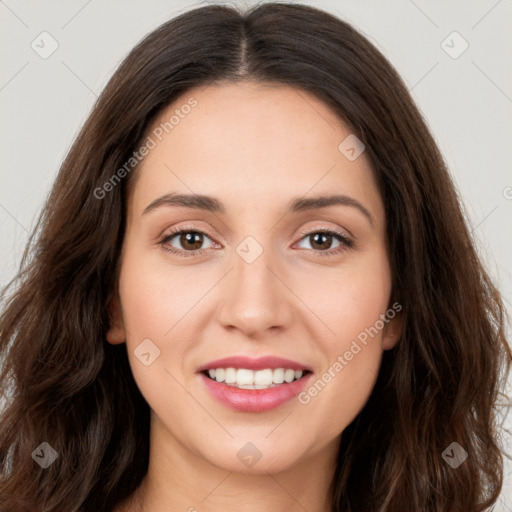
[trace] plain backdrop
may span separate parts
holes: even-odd
[[[439,0],[343,1],[304,2],[326,10],[353,24],[379,48],[403,77],[426,120],[449,166],[469,216],[473,235],[488,269],[502,291],[508,311],[512,314],[512,151],[512,91],[511,42],[512,0],[446,1]],[[0,170],[0,287],[4,286],[15,274],[30,231],[49,191],[60,165],[97,97],[123,58],[142,37],[167,20],[192,8],[215,2],[118,0],[48,0],[44,2],[0,0],[0,101],[2,120],[0,124],[1,165]],[[512,511],[512,464],[507,461],[505,486],[495,512]],[[502,432],[507,451],[512,452],[511,433]],[[511,429],[510,414],[504,426]],[[253,6],[253,1],[237,3]]]

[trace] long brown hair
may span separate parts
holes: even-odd
[[[337,468],[332,480],[332,511],[482,512],[496,501],[502,486],[503,458],[498,444],[497,399],[509,370],[512,353],[504,336],[505,312],[498,292],[480,262],[445,162],[398,73],[371,43],[347,23],[311,6],[266,2],[243,12],[239,8],[214,5],[193,9],[158,27],[134,48],[111,78],[63,163],[22,258],[18,274],[3,291],[4,306],[0,327],[0,398],[4,403],[0,415],[0,510],[10,512],[37,510],[46,512],[109,511],[135,491],[147,471],[149,456],[149,408],[133,379],[124,345],[111,345],[104,340],[110,322],[108,306],[117,290],[118,265],[125,227],[127,185],[133,181],[136,169],[118,172],[136,151],[155,116],[179,95],[193,87],[221,81],[250,80],[291,85],[314,94],[331,107],[365,145],[385,204],[393,296],[403,305],[403,334],[395,349],[385,352],[375,389],[364,408],[343,433]],[[443,451],[456,441],[469,455],[456,470],[443,459]],[[43,470],[32,454],[46,441],[59,455],[55,462]],[[113,186],[112,176],[123,176]]]

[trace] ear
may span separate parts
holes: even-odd
[[[402,307],[399,303],[395,302],[392,308],[388,309],[386,316],[390,319],[385,325],[383,329],[382,342],[382,346],[383,350],[389,350],[395,347],[401,336],[403,328],[403,316]],[[393,317],[390,316],[394,313]]]
[[[126,335],[122,313],[120,305],[120,301],[117,292],[108,304],[107,308],[109,312],[110,322],[110,327],[107,332],[106,337],[108,342],[112,344],[118,344],[123,343],[126,339]]]

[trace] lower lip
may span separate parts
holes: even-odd
[[[264,412],[275,408],[295,397],[301,392],[312,375],[312,373],[308,373],[301,378],[290,383],[284,383],[271,388],[256,390],[236,388],[209,378],[201,372],[200,376],[211,394],[220,402],[229,407],[238,411],[247,412]]]

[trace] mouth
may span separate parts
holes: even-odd
[[[246,368],[224,367],[216,367],[199,372],[209,379],[218,383],[222,383],[226,385],[234,388],[250,390],[263,390],[281,386],[303,379],[312,372],[306,369],[298,370],[291,368],[282,367],[278,368],[266,368],[258,370],[254,370]]]
[[[209,395],[218,402],[231,409],[241,412],[261,413],[278,407],[290,401],[300,393],[311,379],[313,374],[313,369],[299,362],[271,355],[255,358],[243,355],[223,358],[208,362],[196,370]]]
[[[243,356],[235,356],[208,362],[197,370],[198,374],[208,394],[219,403],[235,411],[247,413],[261,413],[275,409],[293,400],[306,387],[313,376],[312,368],[291,360],[273,356],[267,356],[256,359]]]

